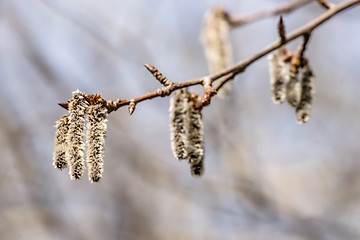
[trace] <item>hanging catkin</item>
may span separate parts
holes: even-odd
[[[203,175],[204,170],[203,165],[203,160],[197,164],[191,164],[190,168],[191,174],[192,176],[197,177],[201,177],[199,176]]]
[[[104,162],[103,164],[104,150],[105,140],[107,129],[107,116],[108,112],[106,108],[102,104],[90,105],[86,111],[87,115],[87,121],[86,144],[87,144],[86,159],[88,170],[88,177],[91,182],[98,182],[102,176],[104,167],[103,168]]]
[[[196,109],[194,101],[189,101],[189,110],[188,114],[189,118],[188,133],[188,143],[189,141],[188,152],[189,162],[191,165],[191,172],[193,176],[200,176],[203,172],[204,145],[203,134],[203,126],[201,110],[200,109]]]
[[[301,75],[299,72],[295,73],[290,71],[290,77],[286,87],[286,97],[289,104],[294,107],[297,107],[300,101],[301,97]]]
[[[269,56],[269,64],[270,80],[272,96],[272,99],[275,104],[278,104],[283,103],[286,97],[286,85],[289,80],[290,68],[288,63],[284,62],[283,56],[278,52]]]
[[[64,116],[57,121],[55,126],[56,130],[54,142],[54,143],[53,166],[61,170],[67,167],[66,152],[67,146],[66,137],[69,129],[68,120],[68,116]]]
[[[186,133],[187,123],[188,96],[188,92],[186,88],[184,88],[172,94],[173,96],[170,101],[170,135],[172,151],[176,159],[186,159],[188,154],[186,149],[187,143]]]
[[[202,42],[209,69],[211,74],[216,73],[229,67],[232,63],[232,48],[229,39],[229,31],[230,27],[227,14],[224,9],[219,7],[215,7],[207,12],[204,19],[202,30]],[[230,88],[231,84],[229,82],[221,88],[220,95],[226,93]]]
[[[301,88],[302,90],[300,102],[297,107],[296,109],[297,117],[297,121],[299,124],[304,123],[308,121],[310,117],[310,111],[312,103],[312,101],[314,93],[314,76],[311,70],[308,66],[305,66],[302,70],[301,68],[302,73],[302,77]]]
[[[68,106],[69,116],[69,130],[67,135],[67,139],[68,147],[66,155],[69,168],[69,173],[72,180],[81,178],[84,172],[84,157],[85,145],[83,141],[84,135],[85,125],[85,121],[84,116],[87,105],[86,101],[82,93],[78,90],[73,92],[73,97],[70,101]]]

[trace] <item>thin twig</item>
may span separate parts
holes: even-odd
[[[325,8],[328,9],[332,8],[334,5],[335,4],[330,3],[325,0],[317,0],[318,3]]]
[[[115,111],[122,106],[128,105],[132,102],[137,105],[140,102],[158,97],[163,97],[169,95],[174,91],[182,88],[197,85],[201,85],[204,83],[204,79],[210,79],[210,84],[224,76],[225,76],[214,89],[217,91],[228,81],[234,78],[238,74],[242,72],[250,65],[274,50],[295,39],[308,33],[325,22],[338,13],[355,5],[360,3],[360,0],[348,0],[341,3],[334,5],[325,12],[310,22],[304,25],[286,36],[286,41],[284,42],[276,41],[266,47],[257,53],[250,57],[237,63],[234,65],[218,73],[199,78],[189,80],[177,83],[174,83],[169,86],[161,88],[138,97],[129,99],[118,99],[114,101],[107,101],[106,104],[109,112]],[[59,103],[60,106],[67,109],[68,103]]]
[[[264,10],[254,13],[249,14],[238,18],[232,17],[229,18],[229,23],[233,26],[243,25],[247,23],[254,22],[261,19],[268,17],[275,16],[284,13],[288,13],[300,7],[313,1],[315,0],[295,0],[291,2],[283,4],[271,9]]]

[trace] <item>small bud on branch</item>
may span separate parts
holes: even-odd
[[[172,84],[172,81],[169,80],[163,75],[162,74],[158,69],[153,66],[148,64],[144,64],[144,65],[153,75],[158,81],[166,87],[167,86],[168,86]]]
[[[132,115],[135,109],[136,105],[136,104],[133,99],[132,101],[130,101],[128,108],[130,116],[131,115]]]
[[[286,34],[285,27],[282,16],[281,15],[279,20],[278,27],[278,33],[280,37],[281,43],[281,44],[285,44],[286,42]]]

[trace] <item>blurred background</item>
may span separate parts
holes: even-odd
[[[259,60],[237,77],[231,94],[226,98],[215,97],[210,106],[203,110],[205,130],[205,175],[199,179],[192,179],[187,161],[177,161],[171,153],[168,123],[169,98],[158,98],[140,103],[131,118],[125,107],[109,115],[104,178],[98,183],[91,184],[86,177],[78,181],[70,181],[68,170],[60,171],[52,166],[52,161],[55,121],[67,113],[56,103],[67,101],[75,89],[88,93],[100,93],[105,99],[130,98],[155,90],[159,85],[143,66],[145,62],[154,65],[173,81],[182,81],[207,75],[208,71],[199,37],[204,14],[211,7],[221,5],[237,16],[276,6],[287,1],[273,0],[243,1],[227,0],[175,1],[155,0],[151,1],[85,0],[68,1],[58,0],[0,0],[0,239],[77,239],[160,239],[236,239],[247,240],[360,239],[360,101],[360,44],[360,5],[332,18],[313,33],[306,54],[316,75],[316,93],[310,121],[302,125],[297,125],[295,111],[285,104],[276,106],[271,102],[267,57]],[[235,62],[253,54],[277,39],[277,17],[271,17],[230,30]],[[314,2],[283,17],[288,32],[313,19],[325,10]],[[300,40],[288,45],[288,50],[295,50]]]

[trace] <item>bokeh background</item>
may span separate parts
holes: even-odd
[[[131,239],[238,239],[247,240],[360,239],[360,67],[360,5],[335,17],[316,30],[311,37],[306,54],[316,75],[316,93],[310,121],[302,125],[297,125],[294,110],[286,105],[273,105],[271,101],[267,61],[266,57],[258,61],[237,77],[231,94],[226,98],[215,97],[210,106],[203,110],[206,143],[205,174],[201,179],[191,178],[188,163],[175,160],[170,149],[168,122],[169,98],[159,98],[139,104],[133,116],[129,116],[125,107],[109,115],[105,157],[105,173],[101,182],[92,184],[86,178],[71,182],[67,170],[59,171],[52,166],[54,123],[67,112],[56,104],[71,99],[71,92],[77,89],[87,93],[100,93],[105,99],[130,98],[155,90],[160,85],[143,67],[144,62],[154,65],[173,81],[182,81],[207,75],[208,71],[203,51],[199,39],[203,16],[208,9],[216,5],[223,5],[232,14],[239,16],[286,2],[278,0],[239,1],[231,0],[222,1],[208,0],[195,1],[135,0],[130,1],[108,0],[0,0],[0,239],[54,239]],[[250,56],[277,39],[275,16],[231,30],[235,62]],[[318,16],[325,10],[314,2],[284,17],[288,32]],[[291,51],[295,49],[299,41],[287,45]]]

